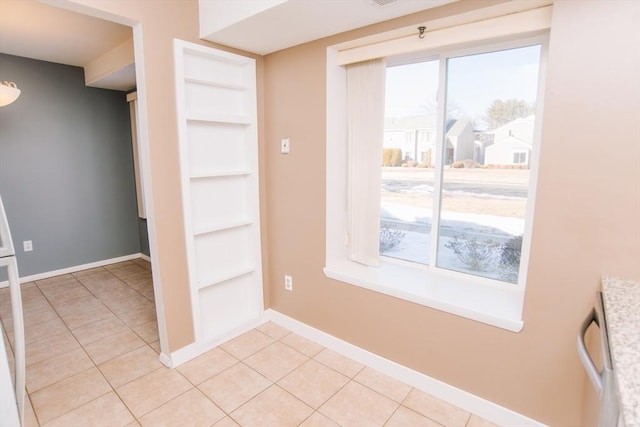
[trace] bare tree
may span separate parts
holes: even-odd
[[[487,109],[485,117],[482,119],[486,122],[488,130],[493,130],[518,118],[523,118],[535,113],[535,104],[530,104],[523,100],[513,99],[509,99],[507,100],[494,100]]]

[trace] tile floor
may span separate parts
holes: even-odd
[[[173,370],[165,367],[158,361],[159,345],[149,264],[141,259],[42,280],[23,285],[27,363],[27,398],[26,426],[286,426],[341,426],[436,427],[440,426],[487,427],[493,425],[478,417],[351,360],[272,323],[267,323],[224,344]],[[3,288],[0,292],[0,315],[9,343],[13,342],[8,290]]]

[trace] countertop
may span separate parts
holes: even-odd
[[[610,350],[621,403],[621,409],[626,427],[640,427],[640,281],[624,280],[613,277],[603,276],[602,283],[603,298]]]

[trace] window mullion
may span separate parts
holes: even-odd
[[[439,83],[437,103],[436,143],[435,152],[434,175],[434,182],[430,246],[429,264],[432,268],[436,267],[439,235],[439,231],[441,198],[442,179],[444,160],[444,144],[446,105],[446,70],[447,66],[445,57],[441,55],[439,59]]]

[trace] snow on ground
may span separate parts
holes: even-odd
[[[512,237],[523,234],[524,228],[524,220],[517,218],[501,217],[497,216],[451,212],[442,212],[440,238],[438,250],[438,267],[494,279],[501,280],[501,273],[498,265],[499,259],[498,253],[495,262],[484,271],[474,271],[468,268],[446,244],[455,236],[475,237],[504,243]],[[401,228],[404,234],[399,244],[382,255],[424,264],[428,264],[430,249],[430,233],[432,220],[431,215],[431,209],[419,208],[396,204],[383,204],[381,211],[381,223],[409,224],[420,225],[413,230]]]
[[[442,226],[452,229],[460,229],[460,232],[467,230],[477,233],[495,234],[496,230],[512,236],[523,235],[524,227],[524,220],[519,218],[496,216],[481,214],[474,214],[444,211],[441,214],[441,220]],[[382,205],[381,212],[381,220],[394,222],[399,221],[406,223],[412,223],[424,225],[430,225],[432,221],[432,209],[428,208],[421,208],[404,205],[387,203]]]
[[[385,256],[428,265],[430,253],[430,234],[411,231],[406,231],[402,240],[397,246],[382,254]],[[494,264],[485,271],[473,271],[460,261],[456,254],[445,246],[451,239],[447,237],[441,237],[439,242],[437,266],[446,269],[479,276],[492,279],[501,280],[501,273],[498,267],[499,255],[495,260]]]
[[[469,196],[481,198],[515,200],[524,199],[520,196],[512,196],[500,194],[477,192],[479,191],[451,190],[443,189],[441,194],[455,196]],[[433,186],[426,184],[422,184],[412,185],[408,188],[398,189],[400,190],[394,189],[393,183],[391,184],[383,184],[382,188],[388,191],[410,194],[433,194],[434,190]]]

